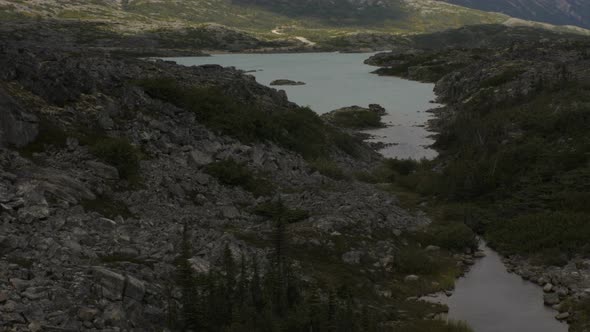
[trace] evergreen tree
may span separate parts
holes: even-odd
[[[184,224],[181,245],[181,253],[177,263],[178,279],[182,294],[182,309],[184,325],[185,329],[199,329],[201,326],[201,312],[199,304],[199,292],[196,281],[191,268],[189,260],[191,257],[191,249],[189,237],[188,225]]]

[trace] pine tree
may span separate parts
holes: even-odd
[[[199,292],[196,280],[193,275],[189,260],[191,257],[191,248],[190,244],[188,226],[185,224],[183,228],[183,232],[181,244],[181,253],[177,263],[178,279],[182,294],[182,310],[185,329],[198,329],[201,325],[200,319]]]
[[[336,332],[337,330],[337,324],[336,320],[337,310],[337,304],[335,295],[333,290],[331,288],[328,293],[328,307],[327,314],[328,312],[327,319],[327,330],[330,332]]]
[[[286,297],[287,289],[286,278],[287,280],[286,271],[286,246],[287,242],[285,225],[281,217],[278,217],[275,221],[274,242],[275,246],[274,251],[274,259],[272,263],[270,274],[272,297],[273,305],[276,313],[282,318],[286,312]]]
[[[246,296],[248,285],[248,276],[246,264],[246,258],[242,252],[240,263],[240,270],[239,279],[238,283],[236,287],[236,294],[237,304],[241,306],[246,304],[247,294]]]
[[[223,310],[228,320],[232,317],[232,313],[234,300],[234,295],[236,279],[236,266],[234,258],[232,253],[227,244],[224,249],[223,258],[223,275],[224,279],[222,287],[223,298],[224,302],[223,306]]]
[[[250,284],[250,293],[253,305],[258,313],[261,313],[264,307],[263,291],[260,276],[257,258],[255,256],[252,261],[252,269],[253,273],[252,276],[252,280]]]

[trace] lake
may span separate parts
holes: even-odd
[[[256,71],[251,73],[259,83],[269,86],[271,81],[278,79],[286,79],[305,82],[303,86],[278,86],[273,88],[285,90],[290,100],[302,106],[308,106],[320,115],[342,107],[356,105],[366,107],[370,104],[378,104],[384,107],[388,113],[383,120],[389,127],[366,131],[375,137],[369,141],[382,142],[390,145],[380,151],[384,156],[392,158],[432,158],[436,156],[436,152],[428,147],[433,141],[423,126],[431,115],[425,111],[436,106],[429,102],[435,99],[433,84],[426,84],[393,77],[383,77],[370,73],[377,68],[366,65],[362,62],[373,54],[365,53],[346,54],[338,53],[298,53],[296,54],[225,54],[208,57],[187,57],[167,59],[186,66],[209,64],[218,64],[224,66],[231,66],[247,71]]]

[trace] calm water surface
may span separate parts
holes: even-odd
[[[189,57],[168,59],[183,65],[219,64],[223,66],[232,66],[246,71],[257,70],[252,73],[258,82],[268,86],[271,81],[278,79],[287,79],[306,82],[304,86],[281,86],[273,88],[285,90],[290,100],[302,106],[308,106],[319,114],[323,114],[338,108],[355,105],[366,107],[373,103],[382,105],[389,113],[382,119],[389,127],[367,132],[376,137],[370,141],[378,141],[393,144],[379,152],[388,157],[409,158],[434,158],[436,151],[425,147],[433,143],[425,129],[417,126],[423,125],[431,114],[424,112],[436,106],[428,102],[434,99],[433,85],[410,81],[392,77],[382,77],[369,73],[377,68],[362,63],[372,54],[308,53],[298,54],[234,54],[214,55],[210,57]]]
[[[428,102],[435,98],[432,84],[426,84],[390,77],[381,77],[369,73],[376,68],[362,64],[371,54],[313,53],[309,54],[241,54],[215,55],[210,57],[170,58],[182,65],[218,64],[225,66],[232,66],[244,70],[256,70],[253,74],[259,83],[267,85],[274,79],[287,79],[306,82],[305,86],[288,86],[276,87],[285,90],[290,100],[300,105],[309,106],[318,113],[322,114],[338,108],[352,105],[367,106],[372,103],[381,104],[389,113],[383,119],[390,127],[368,132],[377,136],[375,140],[396,144],[381,151],[386,157],[411,158],[433,158],[437,153],[425,147],[433,142],[424,128],[418,127],[427,121],[429,114],[424,111],[435,106]],[[450,297],[443,296],[432,299],[446,304],[450,307],[449,318],[466,321],[477,332],[567,332],[567,326],[553,319],[556,312],[544,307],[541,288],[524,281],[519,277],[507,272],[498,255],[486,247],[486,257],[477,261],[468,274],[457,282],[454,294]]]
[[[541,288],[524,280],[515,274],[508,273],[498,254],[484,246],[486,257],[479,259],[464,278],[459,279],[456,283],[456,288],[452,296],[440,295],[430,299],[448,305],[450,319],[466,321],[476,332],[568,332],[568,325],[558,322],[554,317],[557,312],[543,305],[543,292]]]

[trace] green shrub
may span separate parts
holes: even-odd
[[[262,203],[258,205],[254,208],[254,213],[271,219],[277,221],[289,223],[295,223],[303,220],[308,218],[309,214],[307,211],[299,209],[291,209],[286,206],[280,201],[276,202],[268,202]]]
[[[318,172],[323,175],[331,178],[335,180],[342,180],[347,179],[347,177],[342,170],[338,166],[335,162],[323,158],[319,158],[310,163],[311,167]]]
[[[467,226],[460,222],[452,222],[454,223],[442,224],[438,224],[430,227],[428,231],[432,237],[432,243],[443,248],[450,250],[462,251],[465,248],[477,249],[478,245],[476,234]]]
[[[128,180],[133,181],[137,180],[139,173],[139,164],[141,157],[140,151],[125,138],[102,138],[95,142],[90,149],[92,153],[102,160],[117,168],[121,177]]]
[[[409,247],[401,249],[396,257],[397,261],[397,272],[405,274],[433,275],[441,270],[443,266],[442,262],[427,254],[423,249]]]
[[[274,190],[272,183],[261,177],[254,175],[244,164],[236,162],[232,159],[228,159],[210,164],[205,168],[206,172],[219,180],[222,184],[233,186],[239,186],[257,196],[265,196],[271,194]]]
[[[157,78],[144,80],[137,83],[152,97],[163,100],[195,113],[198,119],[211,129],[220,131],[225,134],[236,138],[243,142],[270,141],[297,152],[307,159],[313,159],[328,154],[334,145],[354,157],[357,152],[358,143],[349,136],[324,124],[317,114],[310,109],[298,107],[291,109],[271,111],[266,111],[253,104],[246,105],[225,94],[220,88],[212,86],[204,87],[189,87],[183,86],[173,79]]]

